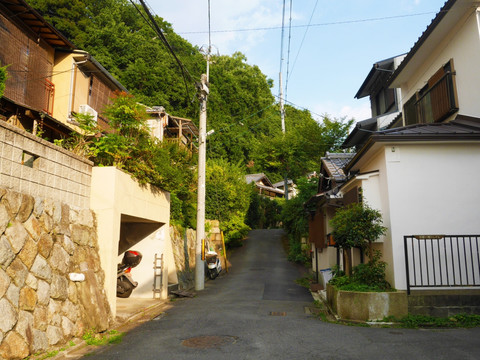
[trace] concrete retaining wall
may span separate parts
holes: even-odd
[[[389,316],[393,316],[400,318],[408,314],[407,297],[406,292],[360,292],[337,290],[331,285],[327,284],[327,301],[331,307],[341,319],[350,320],[359,320],[363,321],[372,320],[380,320]]]
[[[0,187],[0,359],[15,359],[24,358],[31,354],[43,352],[52,347],[63,345],[71,338],[80,336],[87,330],[104,331],[110,325],[111,317],[104,289],[104,274],[100,267],[96,230],[95,214],[89,210],[76,210],[61,202],[23,194]],[[80,282],[70,281],[70,273],[82,274],[84,280]]]
[[[0,183],[3,187],[34,196],[49,198],[67,203],[78,208],[89,208],[89,203],[92,163],[47,141],[42,139],[0,120]]]
[[[459,314],[480,314],[480,290],[455,290],[448,289],[444,290],[424,290],[412,291],[408,298],[408,309],[410,314],[417,315],[426,315],[444,317],[448,317]]]

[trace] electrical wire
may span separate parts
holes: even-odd
[[[318,4],[318,0],[316,0],[316,2],[309,20],[309,22],[306,28],[301,42],[296,56],[292,66],[291,73],[293,72],[294,68],[303,45],[305,39],[312,20]],[[289,77],[288,72],[286,81],[288,85]]]
[[[279,69],[280,67],[280,73],[282,73],[283,59],[283,53],[284,35],[284,29],[285,11],[285,6],[286,0],[283,0],[282,22],[281,31],[281,38],[280,57],[280,64]]]
[[[289,32],[288,37],[287,56],[287,63],[286,68],[287,66],[287,71],[285,87],[285,100],[287,100],[288,94],[288,87],[289,71],[290,57],[291,37],[292,17],[292,0],[290,0],[289,17]]]
[[[352,24],[358,23],[371,22],[404,18],[427,15],[432,14],[436,14],[442,12],[447,12],[450,10],[442,10],[444,11],[437,12],[433,11],[420,13],[399,15],[388,16],[382,17],[361,19],[332,22],[321,23],[306,25],[293,25],[292,28],[318,27],[325,26],[339,25]],[[213,29],[212,33],[220,33],[243,32],[255,31],[278,30],[283,28],[280,26],[276,26],[274,27],[266,27],[252,28],[236,29],[214,30]],[[179,32],[178,35],[193,34],[205,34],[209,31],[191,31],[189,32]]]
[[[276,105],[276,103],[273,103],[241,119],[236,121],[229,125],[215,131],[215,133],[211,135],[213,135],[223,132],[227,130],[231,127],[237,125],[244,125],[241,123],[271,107]]]
[[[325,116],[326,115],[323,115],[316,113],[309,109],[305,107],[303,107],[290,101],[283,100],[285,101],[285,102],[295,107],[300,108],[300,109],[309,111],[312,114],[317,116],[321,118]],[[274,95],[273,96],[279,99],[281,97]]]
[[[179,59],[160,28],[156,22],[149,9],[149,8],[144,0],[139,0],[142,6],[150,21],[151,22],[146,22],[151,26],[153,26],[155,31],[168,50],[175,60],[179,67],[181,71],[184,82],[186,93],[187,98],[190,98],[190,96],[188,88],[188,84],[186,76],[188,75],[189,79],[193,82],[193,78],[184,65]],[[138,11],[136,4],[133,4],[137,9]],[[129,1],[132,2],[132,0]]]

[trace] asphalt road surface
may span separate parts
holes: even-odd
[[[251,232],[244,246],[233,254],[231,259],[233,266],[228,274],[206,283],[205,289],[192,299],[180,300],[163,316],[139,326],[127,334],[120,344],[107,347],[104,351],[85,357],[89,359],[167,360],[200,359],[216,360],[235,359],[289,359],[450,359],[480,359],[480,328],[445,330],[419,330],[384,328],[370,328],[326,323],[305,312],[305,308],[314,302],[308,290],[295,284],[294,280],[302,276],[299,269],[287,261],[281,242],[282,230],[256,230]]]

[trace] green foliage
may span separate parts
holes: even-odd
[[[301,264],[308,264],[310,260],[310,259],[307,254],[308,254],[308,250],[301,242],[290,235],[289,238],[288,256],[288,260],[294,262]]]
[[[300,240],[301,237],[308,235],[308,218],[309,214],[303,206],[306,201],[316,194],[318,185],[318,178],[307,179],[306,177],[298,178],[297,185],[297,196],[285,202],[282,214],[282,220],[284,228],[288,234],[293,236],[296,240]]]
[[[251,187],[245,181],[245,174],[240,164],[232,164],[224,159],[213,159],[207,161],[206,174],[206,192],[205,205],[206,217],[210,219],[216,219],[220,221],[220,226],[224,232],[226,243],[233,243],[243,239],[250,228],[245,223],[245,219],[249,204]]]
[[[207,161],[206,172],[206,217],[212,219],[218,219],[221,223],[227,220],[233,215],[237,216],[244,219],[249,205],[251,188],[245,181],[245,173],[241,164],[233,164],[224,159],[212,159]]]
[[[341,290],[366,292],[373,291],[379,292],[384,291],[394,291],[389,283],[385,279],[386,262],[380,260],[381,256],[381,252],[377,250],[372,253],[374,254],[367,264],[359,264],[353,268],[353,272],[352,276],[348,276],[337,266],[332,269],[333,278],[328,282]]]
[[[331,273],[333,278],[338,277],[344,276],[345,274],[346,273],[342,270],[341,269],[339,265],[336,264],[331,267]]]
[[[7,66],[2,66],[4,67],[0,67],[0,97],[2,97],[5,89],[5,85],[7,78]]]
[[[112,344],[117,344],[121,342],[123,337],[126,333],[121,333],[116,330],[112,330],[106,333],[102,334],[97,333],[93,330],[88,330],[90,331],[86,331],[82,338],[88,346],[89,345],[100,346]]]
[[[444,317],[437,317],[422,315],[408,315],[402,318],[398,319],[392,316],[384,319],[381,321],[388,322],[393,322],[397,323],[404,328],[468,328],[480,326],[480,315],[474,314],[458,314],[446,318]]]
[[[143,112],[138,102],[151,106],[162,104],[170,114],[191,118],[197,124],[199,111],[192,101],[195,91],[194,83],[205,70],[205,61],[199,50],[173,31],[172,25],[158,16],[155,20],[191,76],[186,78],[158,36],[139,14],[144,8],[127,0],[29,0],[30,4],[77,46],[89,52],[117,79],[128,88],[135,98],[123,97],[107,112],[114,132],[95,137],[96,129],[84,129],[83,136],[69,144],[66,139],[62,145],[89,157],[98,165],[114,165],[132,174],[142,183],[150,183],[171,192],[172,223],[195,227],[195,197],[194,158],[181,150],[158,144],[146,135]],[[313,119],[309,111],[286,106],[286,136],[281,133],[279,109],[271,92],[273,81],[267,78],[257,66],[248,64],[245,56],[238,52],[230,56],[212,56],[213,65],[210,69],[210,93],[208,101],[208,125],[216,132],[209,137],[208,156],[210,160],[222,159],[231,166],[254,172],[264,172],[275,182],[286,176],[294,180],[316,169],[324,152],[336,150],[348,132],[353,120],[323,118],[320,123]],[[212,201],[217,195],[207,188],[207,213],[209,217],[231,222],[231,228],[242,228],[246,212],[244,195],[248,198],[251,193],[229,189],[226,182],[218,184],[218,179],[214,179],[213,190],[218,185],[223,198]],[[264,211],[265,217],[257,226],[273,227],[279,223],[280,204],[261,202],[259,206],[260,215]],[[289,226],[296,229],[295,234],[305,227],[301,216],[297,225],[293,219],[299,211],[290,206],[293,212]],[[235,192],[237,204],[231,205]]]
[[[106,109],[110,122],[110,132],[102,134],[89,116],[77,114],[76,119],[81,133],[73,132],[70,138],[58,141],[55,143],[80,155],[88,157],[98,166],[115,166],[129,173],[138,180],[141,185],[148,183],[170,192],[172,223],[192,227],[195,222],[195,201],[196,179],[194,171],[195,159],[189,151],[175,144],[164,142],[159,142],[150,136],[145,123],[146,109],[138,103],[135,98],[126,94],[118,94],[111,106]]]
[[[272,199],[262,196],[252,189],[251,193],[250,202],[246,217],[246,224],[252,228],[264,229],[267,228],[277,228],[282,220],[281,216],[283,208],[285,202],[284,199]]]
[[[296,262],[305,263],[309,261],[309,258],[306,253],[308,253],[302,248],[301,239],[308,236],[308,212],[304,207],[304,203],[311,197],[316,194],[318,183],[318,178],[314,178],[308,179],[304,177],[298,180],[297,185],[297,196],[287,201],[285,201],[281,217],[282,218],[283,226],[287,233],[289,238],[289,260]]]
[[[310,285],[314,282],[314,278],[313,274],[309,274],[311,275],[307,275],[295,280],[295,283],[301,286],[306,288],[310,288]]]
[[[238,217],[240,216],[233,215],[226,220],[221,223],[221,228],[224,232],[226,246],[230,248],[242,246],[242,243],[251,228],[243,222],[243,218]]]
[[[287,105],[286,110],[286,126],[287,130],[285,134],[278,132],[272,135],[267,135],[260,137],[260,141],[256,142],[253,156],[255,172],[265,172],[274,183],[286,177],[296,179],[318,169],[322,157],[326,151],[333,151],[337,149],[347,135],[353,120],[346,121],[342,119],[338,120],[331,120],[325,115],[320,123],[314,120],[308,110],[299,110]]]
[[[368,263],[364,264],[359,264],[353,268],[353,273],[352,277],[354,282],[383,290],[387,290],[391,288],[390,284],[385,280],[386,263],[380,260],[381,256],[381,252],[378,250],[374,250],[373,254]]]
[[[386,228],[382,224],[382,220],[381,213],[377,210],[370,208],[367,204],[359,203],[355,203],[338,210],[330,222],[333,228],[333,236],[338,246],[344,249],[349,249],[353,247],[359,247],[365,250],[369,250],[369,245],[386,232]]]

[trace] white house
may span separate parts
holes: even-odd
[[[434,289],[439,290],[480,287],[480,225],[479,221],[480,199],[478,184],[480,173],[480,104],[478,97],[480,87],[480,1],[448,0],[400,64],[385,82],[391,88],[398,88],[402,113],[390,124],[377,124],[364,135],[358,126],[343,145],[356,148],[357,152],[343,168],[344,180],[331,188],[324,188],[308,203],[315,204],[315,213],[312,212],[311,228],[320,220],[322,233],[314,232],[314,237],[324,236],[322,248],[312,241],[314,271],[324,269],[342,261],[326,236],[329,232],[329,219],[335,214],[335,208],[358,200],[360,194],[370,206],[381,211],[387,232],[375,246],[383,252],[383,260],[387,262],[387,279],[393,287],[402,290]],[[362,261],[359,249],[353,249],[354,265]]]

